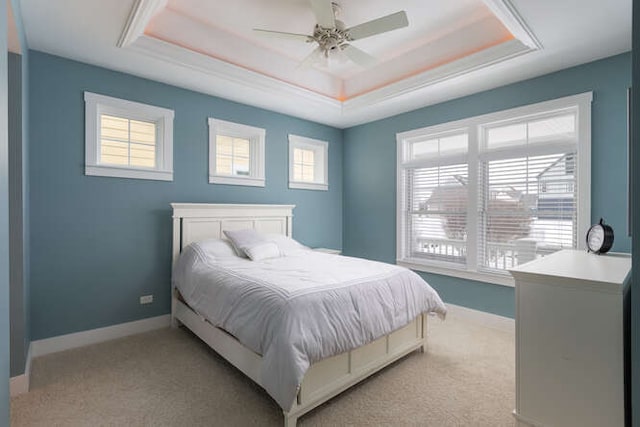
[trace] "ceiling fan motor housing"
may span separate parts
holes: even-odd
[[[316,25],[314,31],[312,38],[318,43],[324,52],[327,52],[338,49],[341,45],[349,41],[348,33],[346,31],[344,25],[341,21],[336,20],[336,28],[326,28]]]
[[[260,29],[253,29],[263,34],[304,41],[308,43],[315,42],[319,45],[300,64],[312,65],[318,56],[328,59],[331,52],[344,52],[344,56],[338,55],[338,58],[346,58],[366,68],[376,63],[375,58],[353,46],[351,42],[408,26],[406,11],[401,11],[359,24],[353,27],[347,28],[341,20],[337,19],[342,9],[335,1],[327,0],[309,0],[316,18],[316,23],[312,35],[300,34]],[[325,59],[322,64],[328,64]]]

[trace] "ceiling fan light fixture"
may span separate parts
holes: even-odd
[[[345,30],[337,28],[324,28],[316,24],[312,38],[316,41],[323,50],[327,52],[334,50],[344,43],[348,42],[348,36]]]
[[[358,40],[408,26],[406,12],[401,11],[348,28],[342,21],[337,19],[341,12],[341,8],[338,3],[327,0],[309,0],[316,18],[316,24],[312,35],[307,36],[276,31],[256,29],[259,33],[284,38],[303,40],[307,42],[317,42],[318,48],[303,60],[300,66],[316,65],[316,61],[311,59],[318,51],[325,60],[324,66],[328,66],[328,59],[331,53],[337,55],[344,51],[346,57],[360,66],[369,67],[377,62],[375,58],[363,51],[349,44],[352,41]]]

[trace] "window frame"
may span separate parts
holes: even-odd
[[[578,249],[584,249],[585,243],[583,238],[591,225],[591,103],[593,98],[592,91],[580,94],[542,102],[422,128],[396,134],[397,151],[396,240],[396,264],[420,271],[507,286],[514,286],[513,278],[507,273],[481,271],[478,259],[479,252],[478,245],[478,213],[475,208],[478,204],[479,197],[478,170],[482,160],[481,147],[485,131],[495,125],[523,120],[528,116],[539,116],[556,111],[575,109],[577,113],[576,131],[578,144],[576,148],[578,153],[577,174],[578,195],[576,232]],[[460,267],[441,261],[418,259],[407,254],[407,236],[405,236],[405,221],[403,207],[406,195],[404,176],[404,168],[419,161],[407,162],[408,146],[417,139],[425,139],[456,132],[465,129],[469,136],[469,146],[466,154],[469,178],[468,206],[473,207],[467,210],[467,264]]]
[[[265,148],[266,130],[262,128],[252,126],[218,119],[210,117],[208,118],[209,134],[209,183],[214,184],[265,187]],[[216,137],[219,135],[246,139],[250,141],[249,170],[249,175],[245,176],[241,175],[235,175],[219,174],[216,169],[217,151]]]
[[[288,135],[289,145],[289,188],[294,189],[299,189],[323,191],[328,191],[329,186],[328,179],[328,149],[329,143],[326,141],[290,134]],[[323,179],[312,182],[304,181],[298,181],[294,179],[294,151],[297,147],[299,149],[312,150],[314,153],[314,176],[318,176],[319,171],[322,175]],[[316,162],[319,154],[322,160]]]
[[[85,175],[94,176],[169,181],[173,181],[173,128],[174,110],[131,101],[85,91],[84,95],[85,105]],[[106,164],[100,162],[101,142],[100,118],[102,114],[112,115],[130,120],[153,122],[156,127],[156,166],[152,168]]]

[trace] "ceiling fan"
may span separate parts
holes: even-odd
[[[299,67],[307,67],[314,64],[327,65],[330,55],[338,58],[342,55],[359,65],[365,67],[369,67],[377,62],[374,57],[350,44],[350,42],[360,40],[365,38],[408,26],[408,19],[405,11],[401,11],[348,28],[337,17],[342,9],[338,4],[329,0],[309,0],[311,4],[317,22],[312,35],[299,34],[261,29],[253,29],[258,33],[263,35],[303,41],[309,43],[317,43],[317,48],[301,62]]]

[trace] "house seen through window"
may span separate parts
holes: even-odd
[[[502,279],[496,277],[508,269],[561,249],[582,247],[582,237],[590,223],[589,193],[590,141],[590,93],[398,134],[399,153],[398,164],[398,230],[399,234],[398,261],[419,269],[443,273],[464,271],[466,277],[489,281]]]

